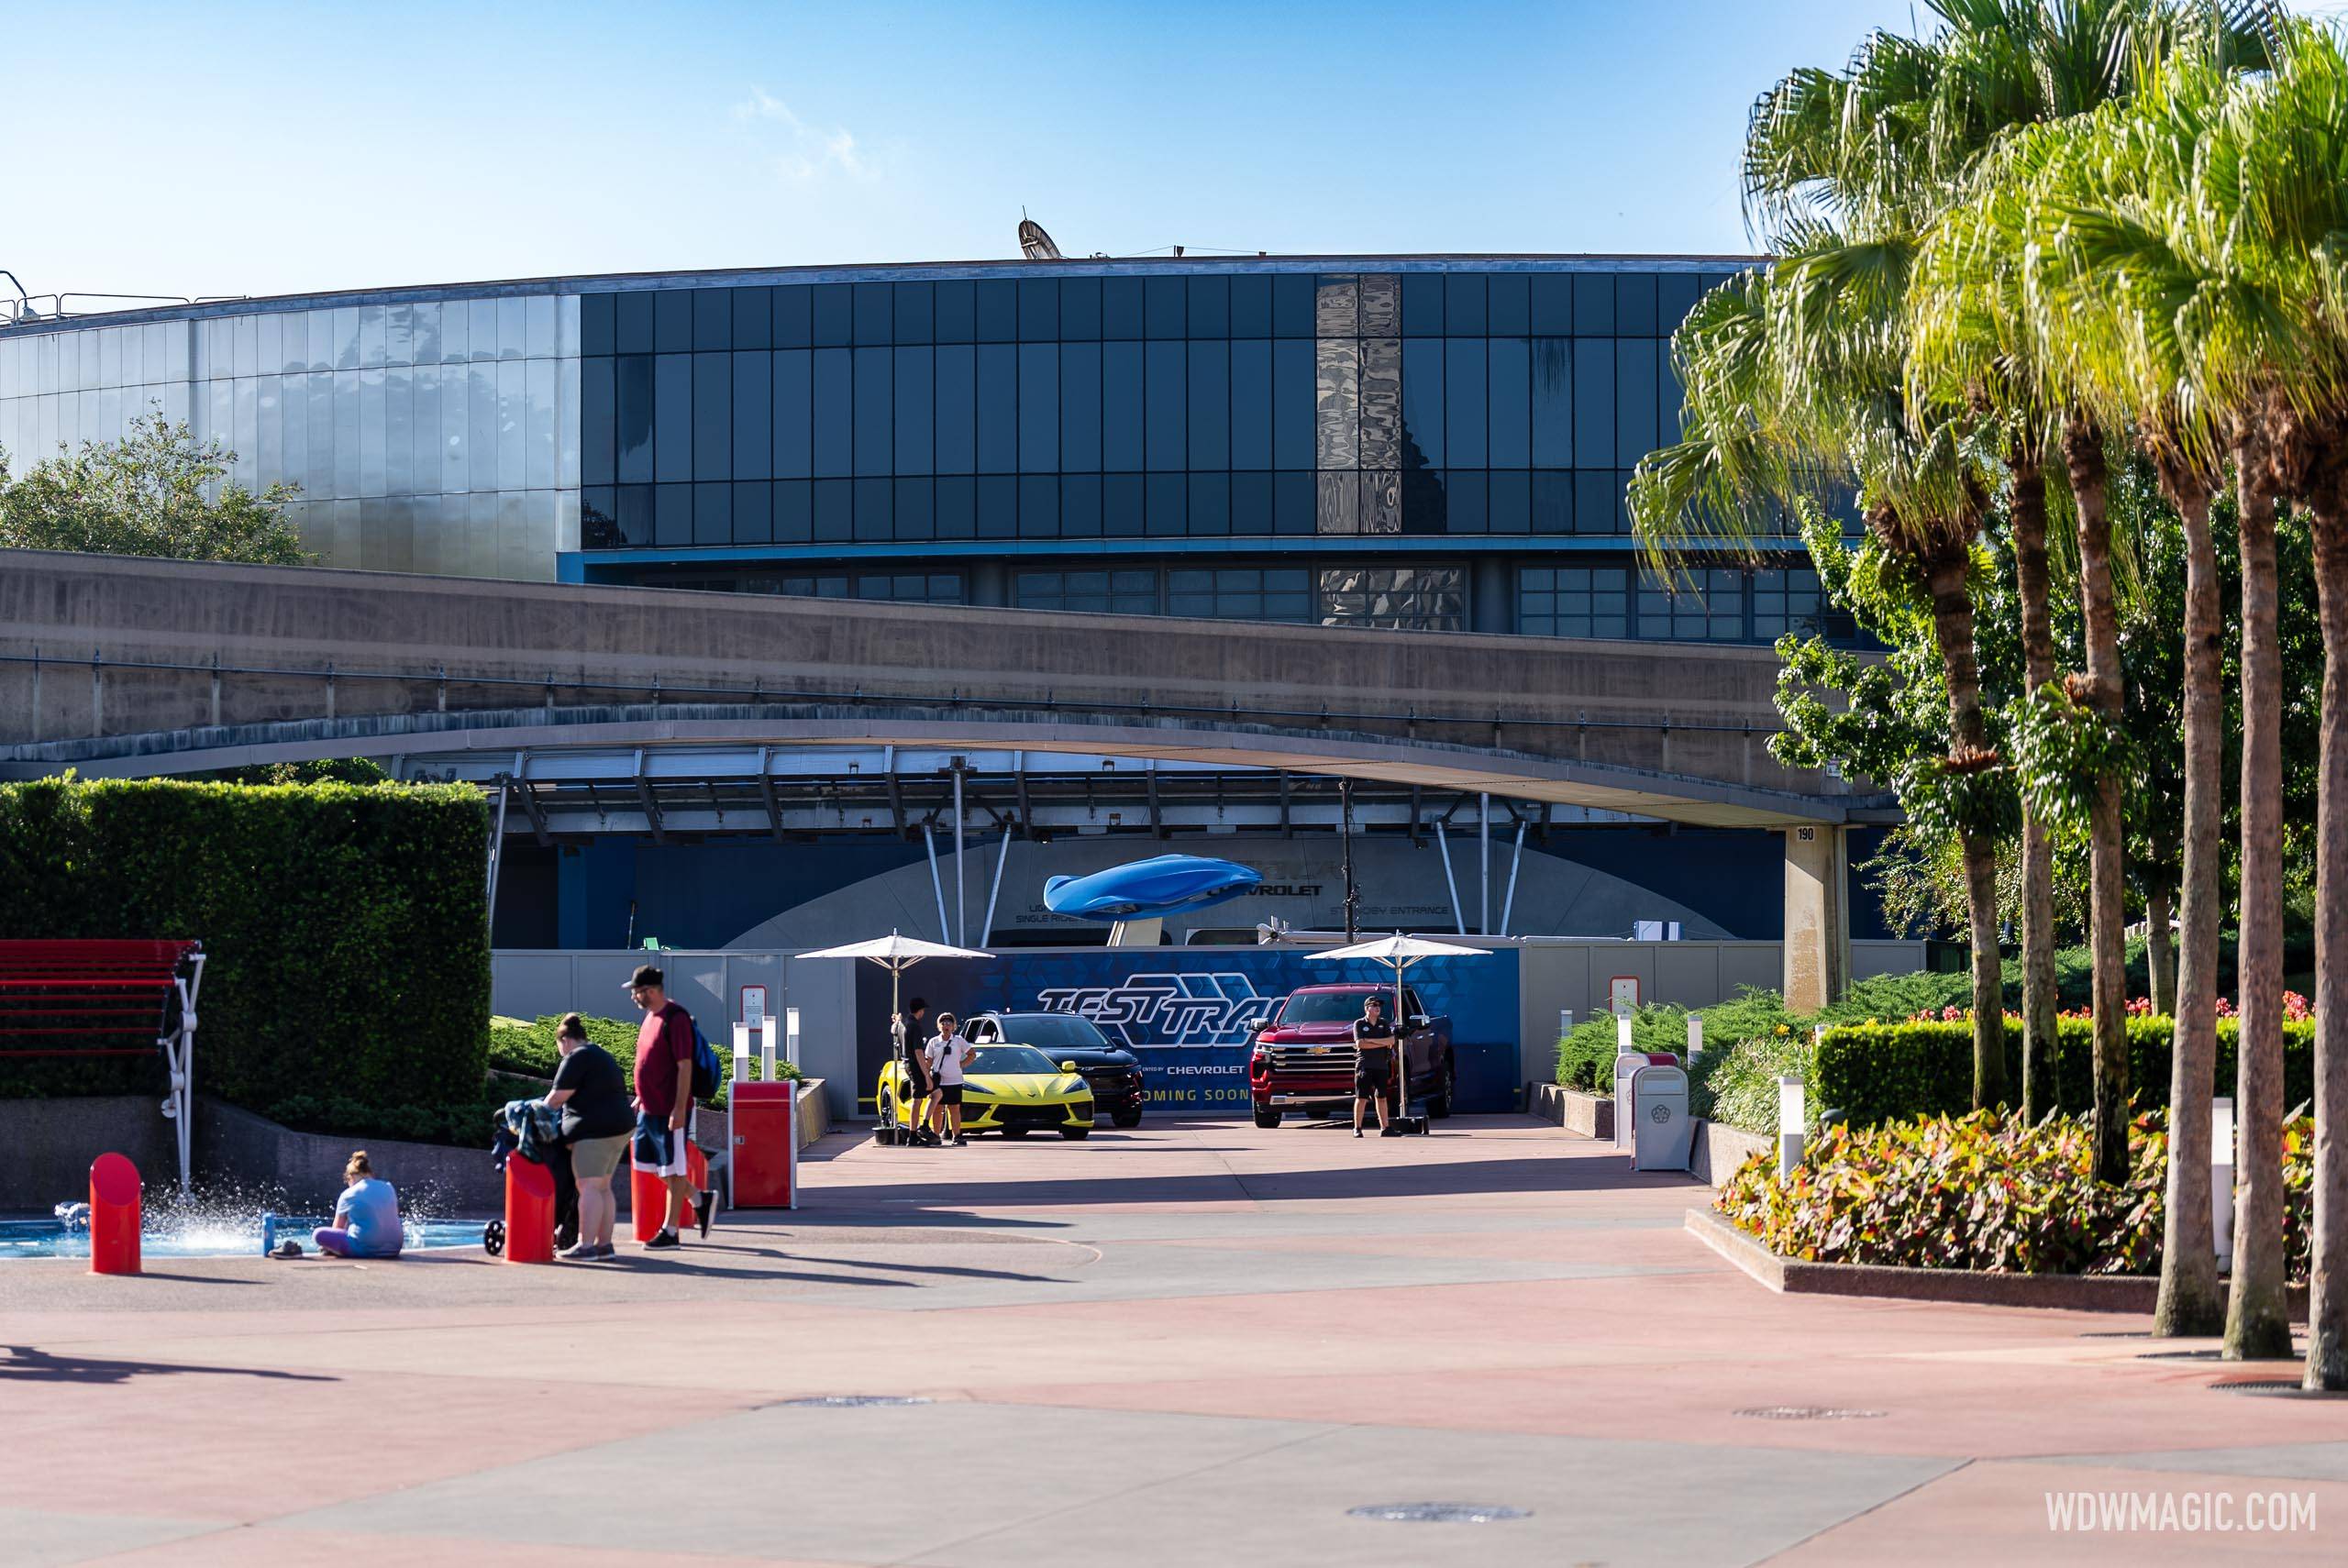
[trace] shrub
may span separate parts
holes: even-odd
[[[1784,1033],[1772,1032],[1740,1041],[1726,1051],[1705,1051],[1690,1077],[1691,1112],[1763,1136],[1776,1134],[1778,1123],[1778,1078],[1788,1075],[1800,1076],[1807,1084],[1812,1077],[1811,1034],[1788,1025]]]
[[[504,1086],[485,1088],[477,1099],[423,1104],[378,1104],[338,1095],[297,1095],[267,1109],[265,1115],[294,1130],[360,1139],[393,1139],[452,1147],[487,1150],[492,1140],[493,1116],[509,1099],[527,1097],[517,1088],[511,1092]]]
[[[499,1016],[491,1020],[487,1055],[491,1068],[550,1080],[561,1058],[557,1038],[561,1015],[547,1015],[530,1021]],[[636,1043],[639,1021],[581,1016],[590,1041],[604,1048],[619,1062],[633,1093]],[[795,1065],[778,1061],[778,1077],[797,1080],[804,1076]],[[731,1077],[730,1043],[714,1040],[725,1073]],[[727,1099],[723,1088],[707,1103],[723,1107]]]
[[[1814,1107],[1838,1109],[1855,1126],[1918,1115],[1955,1115],[1971,1108],[1972,1045],[1970,1022],[1935,1021],[1847,1025],[1828,1030],[1819,1043],[1811,1090]],[[2165,1017],[2132,1016],[2127,1020],[2131,1092],[2139,1109],[2165,1107],[2169,1096],[2174,1021]],[[2092,1107],[2092,1022],[2087,1019],[2058,1019],[2055,1102],[2066,1112],[2083,1113]],[[2308,1103],[2313,1093],[2313,1024],[2287,1021],[2283,1026],[2285,1103],[2293,1108]],[[2221,1018],[2218,1021],[2216,1081],[2222,1094],[2234,1082],[2239,1021]],[[2010,1020],[2005,1034],[2008,1082],[2018,1089],[2021,1079],[2021,1032]]]
[[[2024,1273],[2149,1275],[2159,1269],[2167,1140],[2157,1117],[2140,1117],[2131,1128],[2131,1176],[2119,1187],[2092,1179],[2093,1130],[2084,1119],[2057,1117],[2033,1126],[1983,1110],[1955,1118],[1920,1118],[1864,1129],[1833,1126],[1813,1138],[1804,1163],[1781,1182],[1767,1156],[1751,1159],[1732,1176],[1716,1200],[1717,1209],[1780,1255],[1809,1261]],[[2286,1131],[2287,1274],[2296,1282],[2308,1275],[2313,1126],[2305,1118]]]
[[[483,874],[488,817],[477,792],[467,787],[327,784],[258,787],[210,783],[51,779],[0,788],[0,937],[194,937],[206,944],[194,1077],[198,1090],[261,1110],[301,1097],[345,1097],[363,1104],[397,1105],[469,1092],[481,1084],[490,985]],[[156,1085],[157,1063],[142,1056],[110,1069],[65,1058],[0,1063],[0,1097],[83,1092]]]

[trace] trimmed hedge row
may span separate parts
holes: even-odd
[[[1911,1021],[1850,1025],[1828,1029],[1819,1040],[1808,1097],[1816,1109],[1839,1109],[1854,1128],[1917,1116],[1960,1116],[1971,1109],[1973,1069],[1971,1027],[1968,1021]],[[2170,1088],[2174,1021],[2165,1017],[2140,1016],[2127,1020],[2132,1097],[2139,1111],[2166,1107]],[[2058,1021],[2055,1100],[2065,1113],[2082,1114],[2092,1108],[2092,1021],[2066,1017]],[[2287,1111],[2309,1101],[2313,1094],[2313,1023],[2284,1022],[2284,1099]],[[2221,1019],[2217,1021],[2216,1092],[2227,1096],[2235,1081],[2238,1020]],[[2005,1031],[2008,1080],[2018,1097],[2021,1079],[2021,1031],[2010,1021]]]
[[[287,1102],[340,1100],[376,1105],[472,1104],[482,1097],[491,984],[484,882],[488,814],[477,792],[464,786],[250,786],[172,781],[84,781],[61,778],[0,788],[0,937],[194,937],[206,944],[194,1079],[198,1090],[266,1112]],[[39,1058],[0,1063],[0,1099],[160,1088],[159,1064],[146,1056],[110,1063]]]

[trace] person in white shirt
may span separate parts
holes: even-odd
[[[963,1067],[969,1047],[958,1032],[958,1020],[949,1011],[941,1011],[936,1020],[937,1033],[925,1045],[924,1055],[933,1090],[929,1099],[932,1133],[945,1135],[950,1122],[950,1141],[958,1146],[967,1143],[962,1129]]]

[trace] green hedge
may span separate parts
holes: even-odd
[[[1827,1030],[1818,1043],[1808,1101],[1814,1110],[1838,1109],[1855,1128],[1918,1115],[1957,1116],[1971,1109],[1972,1072],[1971,1024],[1962,1021],[1845,1025]],[[2140,1111],[2166,1106],[2169,1096],[2173,1021],[2165,1017],[2138,1016],[2128,1019],[2131,1093]],[[2056,1105],[2066,1113],[2079,1114],[2092,1108],[2092,1022],[2066,1017],[2057,1022]],[[2284,1031],[2284,1097],[2286,1110],[2306,1104],[2313,1094],[2313,1023],[2286,1021]],[[2226,1096],[2235,1082],[2237,1020],[2221,1018],[2217,1024],[2217,1090]],[[2021,1032],[2010,1022],[2005,1032],[2008,1080],[2018,1096],[2021,1080]]]
[[[488,814],[477,792],[467,786],[249,786],[169,781],[61,780],[0,787],[0,937],[195,937],[206,945],[194,1071],[197,1090],[264,1111],[300,1100],[390,1106],[473,1103],[483,1092],[490,985],[484,880]],[[144,1056],[113,1064],[38,1059],[0,1062],[0,1099],[158,1088],[157,1062]]]

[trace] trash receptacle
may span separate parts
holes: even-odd
[[[1633,1169],[1641,1171],[1688,1170],[1692,1148],[1692,1122],[1688,1112],[1688,1085],[1685,1071],[1676,1065],[1652,1064],[1640,1068],[1632,1077],[1629,1107],[1634,1128]]]
[[[1678,1058],[1669,1053],[1647,1053],[1625,1051],[1618,1055],[1614,1066],[1614,1146],[1619,1149],[1634,1149],[1629,1113],[1633,1083],[1637,1074],[1651,1065],[1677,1066]]]
[[[730,1088],[730,1206],[748,1209],[789,1209],[795,1208],[796,1169],[796,1083],[791,1080],[737,1081]]]

